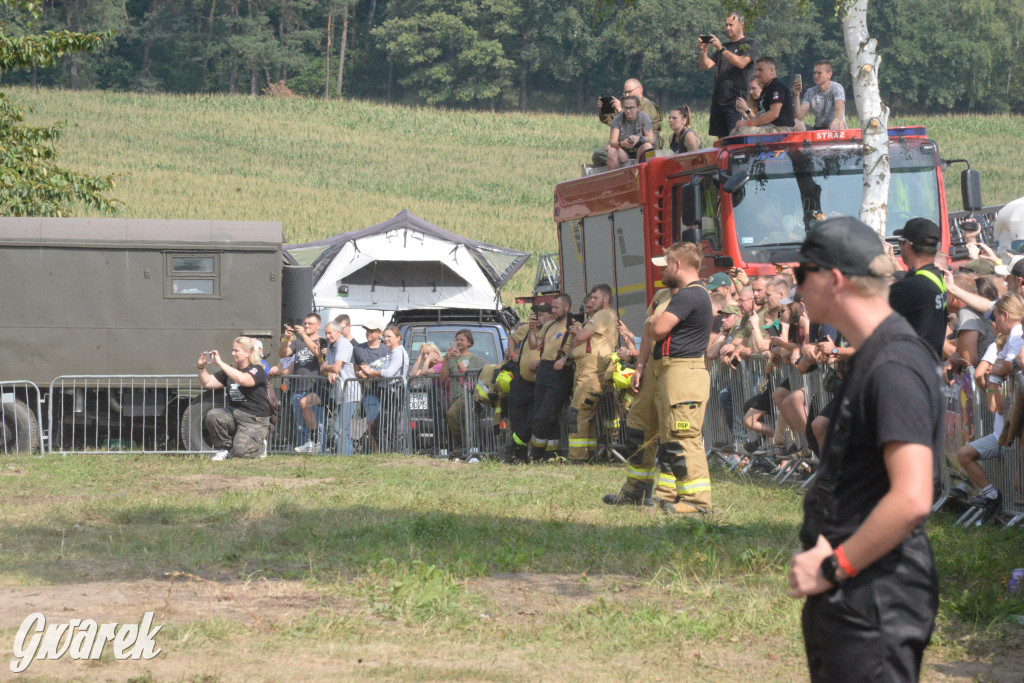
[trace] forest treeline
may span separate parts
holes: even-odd
[[[95,52],[67,54],[55,66],[3,74],[3,82],[76,89],[110,89],[148,92],[261,94],[282,81],[293,93],[309,96],[346,96],[382,101],[505,110],[591,111],[596,96],[621,93],[622,81],[630,75],[641,79],[649,96],[664,106],[703,106],[711,96],[713,77],[697,68],[697,35],[710,31],[724,37],[721,0],[248,0],[47,0],[41,23],[30,30],[114,31],[114,37]],[[878,0],[870,4],[869,26],[882,54],[881,87],[884,100],[896,112],[1024,112],[1024,3],[989,0]],[[808,85],[814,61],[827,57],[836,65],[836,80],[850,88],[840,23],[835,14],[835,0],[766,0],[767,11],[748,22],[746,33],[759,41],[762,54],[776,56],[784,80],[799,71]],[[9,36],[24,30],[13,13],[1,19]]]

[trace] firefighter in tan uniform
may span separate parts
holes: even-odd
[[[705,365],[705,353],[713,321],[713,312],[709,294],[697,276],[703,258],[699,250],[693,243],[677,243],[672,245],[663,257],[654,260],[655,265],[663,265],[663,283],[672,288],[678,288],[663,313],[649,318],[648,322],[655,345],[653,357],[660,360],[656,380],[660,428],[658,460],[668,464],[675,476],[678,499],[674,502],[662,501],[662,509],[679,514],[703,514],[711,511],[711,488],[709,471],[701,432],[706,404],[710,391],[710,377]]]
[[[531,314],[528,322],[519,326],[510,337],[510,357],[517,365],[508,393],[508,420],[511,437],[501,458],[507,462],[526,461],[528,446],[531,438],[534,418],[534,398],[537,366],[540,359],[540,349],[531,349],[527,339],[530,330],[536,330],[552,318],[552,309],[550,304],[539,304]]]
[[[675,501],[676,495],[675,478],[667,467],[659,468],[657,461],[659,430],[659,417],[656,402],[656,376],[660,360],[652,359],[653,345],[649,325],[645,325],[637,358],[638,364],[631,382],[637,394],[627,414],[625,438],[628,454],[626,481],[618,494],[607,494],[603,500],[608,505],[642,505],[653,504],[655,489],[659,499]],[[647,319],[661,314],[667,307],[671,297],[677,289],[660,289],[655,294],[647,310]]]
[[[596,453],[598,444],[595,418],[604,393],[603,376],[616,347],[618,338],[618,317],[611,308],[611,288],[603,283],[594,287],[588,296],[593,315],[582,328],[577,322],[569,328],[573,338],[572,355],[575,367],[574,389],[567,415],[569,438],[569,458],[574,463],[583,463],[592,459]]]
[[[526,340],[531,350],[540,350],[540,358],[531,364],[531,368],[536,370],[534,402],[534,418],[528,456],[534,460],[557,456],[561,447],[559,417],[572,389],[573,368],[568,364],[571,347],[571,336],[567,317],[572,305],[571,297],[561,292],[552,298],[552,318],[538,330],[530,329]]]

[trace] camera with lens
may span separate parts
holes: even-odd
[[[535,303],[531,305],[531,312],[534,314],[542,314],[540,313],[548,314],[552,313],[552,307],[550,303]]]
[[[578,323],[583,326],[587,321],[587,316],[584,307],[581,305],[575,313],[571,311],[567,313],[568,323],[570,326],[574,323]]]

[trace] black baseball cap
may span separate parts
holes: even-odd
[[[933,247],[939,244],[941,233],[939,226],[931,220],[925,218],[917,217],[907,221],[904,227],[894,231],[893,235],[909,242],[914,246],[927,247]]]
[[[807,231],[805,239],[800,249],[801,263],[814,263],[829,269],[837,269],[848,276],[869,276],[880,277],[892,274],[895,268],[885,252],[881,238],[874,230],[858,219],[844,216],[826,219]]]

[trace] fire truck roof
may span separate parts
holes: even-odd
[[[777,143],[792,143],[858,140],[862,139],[862,131],[858,129],[845,129],[843,130],[817,130],[798,132],[768,133],[740,135],[723,138],[713,144],[717,147],[734,147],[738,145],[745,145]],[[905,138],[909,137],[926,138],[926,128],[922,126],[890,127],[888,131],[889,138]]]

